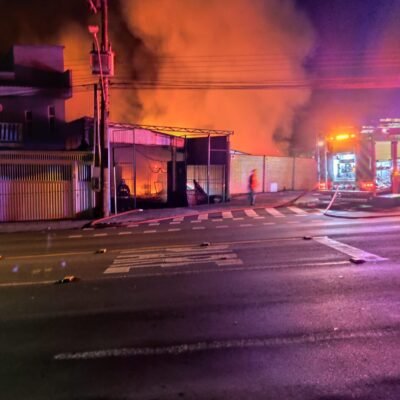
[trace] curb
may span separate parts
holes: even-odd
[[[385,214],[381,213],[377,214],[361,215],[335,215],[328,211],[328,212],[322,214],[328,217],[334,218],[351,219],[360,219],[364,218],[370,219],[375,218],[394,217],[399,217],[400,213]]]

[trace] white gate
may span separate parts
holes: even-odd
[[[0,153],[0,222],[11,221],[44,220],[74,218],[86,212],[90,213],[94,205],[93,193],[90,187],[91,169],[91,153],[73,152],[30,152],[6,151]]]

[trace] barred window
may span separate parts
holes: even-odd
[[[47,165],[31,164],[27,165],[13,164],[0,164],[0,180],[4,180],[8,181],[15,180],[38,181],[70,181],[72,178],[72,173],[70,165]]]

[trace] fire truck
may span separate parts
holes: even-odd
[[[381,119],[378,124],[371,126],[364,126],[360,128],[349,127],[330,132],[318,142],[317,154],[319,189],[325,193],[332,193],[338,190],[345,197],[370,198],[378,194],[391,193],[399,193],[398,141],[400,137],[400,119]]]

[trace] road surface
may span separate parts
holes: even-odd
[[[329,218],[317,212],[294,208],[272,209],[255,209],[173,219],[112,229],[11,234],[1,235],[0,288],[1,353],[0,380],[2,398],[7,399],[367,399],[398,399],[400,395],[399,375],[400,310],[399,237],[400,217],[354,220]],[[76,276],[80,280],[64,284],[53,283],[66,276]]]

